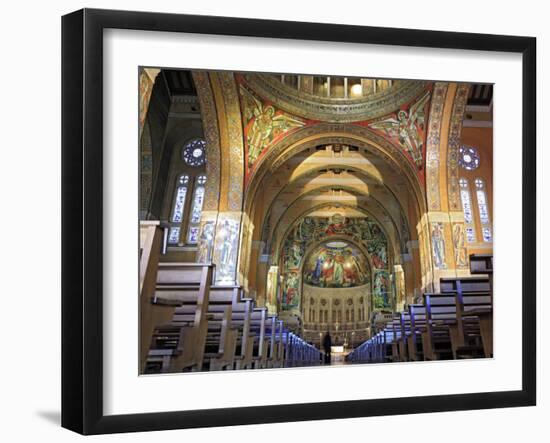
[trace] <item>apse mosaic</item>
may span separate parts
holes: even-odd
[[[364,254],[355,247],[345,242],[335,241],[325,243],[317,248],[309,255],[303,272],[304,282],[310,285],[325,288],[346,288],[364,285],[369,283],[369,278],[368,265]]]
[[[334,236],[345,236],[360,244],[364,244],[372,260],[374,267],[382,269],[388,267],[387,238],[377,223],[367,217],[355,218],[342,217],[339,213],[330,218],[316,217],[304,217],[293,229],[286,240],[283,253],[285,261],[289,268],[298,268],[301,264],[301,259],[305,251],[305,246],[310,243]]]
[[[387,238],[377,222],[368,217],[359,217],[355,218],[345,217],[340,214],[335,214],[331,217],[304,217],[290,231],[283,245],[282,256],[282,272],[283,278],[281,304],[282,310],[293,309],[299,307],[301,279],[302,271],[305,279],[304,283],[322,287],[351,287],[369,283],[371,279],[367,264],[369,259],[374,270],[387,270],[389,267]],[[309,260],[305,256],[308,249],[316,243],[322,243],[324,251],[318,251],[317,258],[313,258],[315,253],[309,254]],[[365,248],[368,258],[358,252],[358,249],[344,242],[335,242],[340,239],[347,239]],[[334,249],[337,243],[344,243],[348,246],[338,253],[327,244],[332,244]],[[351,267],[346,274],[341,266],[346,264],[346,258]],[[352,278],[352,273],[357,268],[357,276]],[[326,267],[323,274],[323,267],[314,270],[317,265]],[[335,238],[334,242],[329,242],[330,238]],[[381,286],[385,279],[380,279]],[[385,303],[378,303],[382,308]],[[304,259],[309,261],[303,264]]]

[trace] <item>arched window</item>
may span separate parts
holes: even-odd
[[[167,242],[172,245],[184,244],[191,245],[197,245],[200,231],[200,223],[205,194],[205,189],[207,178],[204,172],[206,160],[206,144],[203,138],[195,138],[186,142],[181,149],[181,162],[179,166],[182,172],[177,177],[175,187],[170,219],[170,228]]]
[[[460,193],[463,211],[464,215],[465,229],[467,242],[475,242],[476,238],[475,231],[475,226],[473,214],[472,205],[468,181],[464,178],[460,178],[459,181]]]
[[[189,244],[198,244],[198,239],[200,227],[199,225],[201,217],[203,204],[204,200],[206,179],[206,175],[201,175],[196,178],[191,212],[188,229],[187,240]]]
[[[492,242],[492,232],[491,228],[489,215],[488,204],[485,189],[485,185],[484,181],[480,178],[475,178],[476,195],[483,239],[484,242]]]
[[[183,174],[178,177],[175,193],[171,221],[173,225],[170,228],[168,241],[172,244],[178,243],[181,231],[180,225],[183,219],[189,184],[189,176],[184,174]]]

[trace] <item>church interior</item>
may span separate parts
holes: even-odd
[[[493,85],[413,80],[151,68],[142,67],[139,73],[140,374],[219,370],[243,370],[307,366],[492,357],[492,310],[493,232],[492,227]]]

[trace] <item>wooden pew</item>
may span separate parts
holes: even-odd
[[[491,297],[494,297],[493,290],[493,258],[492,254],[472,254],[470,257],[470,273],[473,275],[488,275]],[[490,314],[486,313],[479,313],[481,335],[482,337],[485,357],[493,357],[493,317],[491,312]]]
[[[152,312],[162,312],[151,321],[150,333],[152,337],[143,368],[147,367],[147,372],[170,372],[283,367],[287,364],[302,365],[311,362],[318,363],[319,351],[285,329],[283,321],[274,316],[268,316],[266,308],[255,307],[252,299],[245,298],[240,288],[212,286],[213,265],[185,263],[160,263],[158,267],[155,289],[147,304]],[[299,357],[287,359],[293,355]],[[291,345],[295,352],[291,353]]]
[[[270,348],[270,338],[266,333],[266,327],[271,318],[268,318],[268,310],[264,307],[255,307],[251,313],[250,330],[256,337],[252,360],[253,360],[253,369],[259,369],[268,368],[270,364],[269,360]]]
[[[427,331],[426,326],[426,307],[422,304],[408,304],[408,310],[410,322],[410,333],[407,337],[407,348],[409,359],[412,361],[420,361],[424,360],[423,344],[422,339],[423,334]]]
[[[426,331],[423,337],[424,354],[426,359],[437,359],[444,358],[443,354],[447,354],[450,348],[453,358],[478,357],[482,349],[479,315],[492,313],[490,292],[463,292],[459,281],[457,282],[457,290],[439,294],[424,294],[427,316]]]
[[[305,341],[297,335],[289,331],[284,331],[283,338],[285,345],[284,367],[292,367],[318,365],[321,364],[321,352],[311,344]]]
[[[473,254],[469,256],[470,260],[470,273],[474,275],[479,274],[483,274],[488,275],[493,273],[493,254]]]
[[[160,221],[141,221],[139,235],[140,254],[139,271],[140,311],[140,334],[139,338],[140,360],[140,370],[143,372],[146,362],[152,334],[155,325],[162,322],[168,321],[171,316],[173,309],[169,307],[154,309],[150,301],[154,294],[156,283],[157,271],[163,238],[163,230],[160,225]]]
[[[204,356],[204,350],[208,333],[208,320],[207,315],[213,271],[213,265],[182,263],[160,263],[158,267],[156,289],[153,297],[150,302],[154,309],[171,310],[171,321],[160,322],[154,326],[159,332],[154,339],[155,341],[149,351],[147,360],[151,364],[162,362],[161,368],[162,372],[179,372],[185,370],[201,371],[203,366]],[[187,291],[194,292],[194,297],[184,298]]]
[[[410,360],[409,354],[408,343],[409,338],[411,335],[411,317],[409,311],[403,311],[397,314],[397,318],[401,331],[401,336],[398,343],[398,350],[399,356],[401,361],[405,362]]]
[[[475,324],[482,341],[484,357],[492,357],[492,332],[493,328],[492,299],[492,283],[490,278],[486,274],[472,277],[450,279],[446,279],[444,287],[442,282],[442,287],[447,293],[455,295],[457,311],[461,317],[476,318]],[[457,335],[457,340],[459,347],[466,339],[466,331],[462,329],[462,322],[458,322],[456,326],[451,328],[451,332]],[[486,265],[493,262],[488,258],[491,256],[483,256],[484,267],[476,266],[480,270],[489,271],[492,276],[492,270],[487,269]]]
[[[250,318],[252,310],[252,299],[242,298],[242,292],[240,288],[233,286],[210,286],[208,305],[205,312],[208,326],[206,331],[205,350],[203,355],[204,361],[204,368],[210,370],[237,369],[244,369],[251,366],[254,335],[250,331]],[[157,288],[156,301],[162,300],[163,304],[178,303],[172,322],[159,328],[160,334],[188,327],[194,322],[194,311],[196,302],[199,296],[199,288],[192,285],[185,286]],[[179,336],[173,339],[179,343]],[[172,347],[180,347],[170,343]],[[193,346],[197,346],[196,342]]]

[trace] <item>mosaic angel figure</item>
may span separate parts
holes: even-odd
[[[244,106],[244,113],[247,124],[253,121],[246,137],[248,145],[248,162],[249,166],[253,164],[262,152],[277,134],[286,132],[291,129],[303,126],[304,122],[301,120],[286,114],[276,114],[275,108],[271,105],[265,106],[249,91],[241,85],[240,89],[243,98]]]
[[[409,111],[401,110],[397,113],[397,119],[393,116],[381,121],[374,122],[368,126],[382,131],[391,137],[397,138],[404,149],[411,156],[417,167],[421,168],[423,160],[422,154],[423,142],[420,131],[424,129],[425,119],[425,106],[430,97],[430,92],[428,92],[410,107]]]

